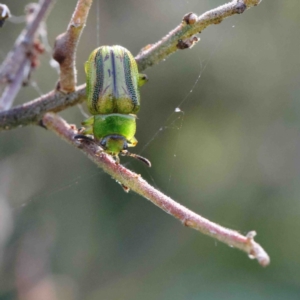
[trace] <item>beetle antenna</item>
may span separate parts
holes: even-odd
[[[149,167],[151,167],[151,162],[147,159],[139,155],[125,151],[127,152],[121,152],[121,155],[125,156],[129,156],[139,160],[143,162]]]

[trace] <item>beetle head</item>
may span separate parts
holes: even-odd
[[[128,148],[128,143],[126,139],[123,136],[119,135],[109,135],[100,140],[100,145],[104,150],[104,151],[110,154],[114,157],[115,157],[118,162],[119,160],[118,155],[127,156],[129,156],[139,160],[143,162],[148,166],[151,167],[151,162],[147,159],[139,155],[131,153],[127,150]]]

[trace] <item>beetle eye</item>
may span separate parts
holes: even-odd
[[[128,148],[128,143],[125,141],[123,145],[123,150],[127,150]]]
[[[101,140],[100,145],[103,149],[106,149],[106,139],[102,139],[104,140]]]

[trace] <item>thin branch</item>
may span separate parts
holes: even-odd
[[[251,258],[255,258],[263,266],[267,266],[270,261],[269,256],[259,244],[254,241],[255,232],[250,232],[246,237],[235,231],[225,228],[206,219],[186,208],[153,187],[149,184],[137,174],[116,163],[111,156],[101,152],[101,149],[93,143],[83,142],[79,142],[73,138],[78,133],[75,127],[70,125],[60,117],[53,113],[46,113],[43,118],[43,123],[46,127],[54,132],[61,138],[73,146],[80,149],[91,160],[100,167],[107,173],[124,186],[134,191],[138,194],[149,200],[154,204],[169,214],[178,219],[186,226],[193,228],[228,245],[239,249],[246,252]]]
[[[7,85],[0,100],[0,111],[4,111],[9,109],[11,107],[15,97],[21,87],[25,74],[28,74],[32,63],[32,59],[36,56],[36,52],[34,49],[35,36],[39,29],[40,24],[45,17],[50,8],[51,4],[54,0],[44,0],[40,5],[32,21],[28,23],[26,27],[22,32],[18,38],[15,44],[13,49],[7,56],[0,68],[0,85]]]
[[[192,13],[185,15],[181,24],[174,29],[158,42],[156,44],[148,46],[142,49],[139,54],[135,57],[140,71],[142,71],[151,66],[165,59],[166,57],[180,49],[188,48],[190,40],[196,34],[201,33],[204,29],[210,25],[222,23],[220,22],[226,18],[233,15],[243,13],[245,10],[257,5],[263,0],[235,0],[202,14],[198,17]],[[181,43],[187,41],[187,47],[182,47]]]
[[[68,94],[64,94],[57,92],[53,91],[34,100],[30,102],[15,107],[8,111],[1,112],[0,123],[0,130],[7,130],[15,128],[20,126],[24,126],[36,123],[41,120],[43,115],[48,111],[52,111],[57,112],[74,105],[84,101],[85,99],[85,85],[82,85],[76,88],[75,92]]]
[[[60,78],[58,88],[58,90],[64,93],[69,93],[74,91],[77,83],[76,68],[75,64],[76,58],[76,49],[83,29],[85,25],[90,8],[92,4],[92,0],[78,0],[78,2],[72,17],[68,26],[67,31],[57,37],[55,43],[53,57],[60,65]]]
[[[142,72],[146,68],[156,63],[180,48],[175,42],[189,40],[196,33],[210,25],[218,23],[225,18],[235,14],[243,12],[246,8],[250,8],[259,4],[261,0],[236,0],[205,13],[198,17],[196,22],[193,22],[194,18],[194,14],[189,14],[184,17],[184,21],[167,36],[165,37],[159,42],[147,49],[144,48],[136,58],[137,60],[139,71]],[[68,106],[75,105],[82,102],[82,96],[85,92],[85,85],[78,87],[75,92],[69,94],[68,97],[62,94],[54,95],[50,93],[26,104],[5,112],[0,113],[0,130],[6,130],[15,128],[19,126],[24,126],[30,124],[35,121],[40,119],[41,115],[51,110],[57,112],[63,110]],[[28,116],[22,116],[22,108],[27,109],[23,112]],[[49,103],[49,106],[43,104],[43,101]],[[163,54],[162,50],[166,51],[166,54]],[[57,103],[51,103],[51,101],[57,101]],[[36,116],[33,115],[36,110]]]

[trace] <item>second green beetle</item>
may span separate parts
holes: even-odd
[[[120,46],[103,46],[94,50],[85,64],[85,69],[87,81],[86,87],[87,99],[87,105],[92,116],[82,123],[85,126],[75,138],[80,139],[90,139],[85,135],[93,135],[94,141],[102,147],[104,151],[110,154],[119,162],[119,155],[130,156],[138,159],[151,166],[150,161],[138,155],[128,152],[127,148],[136,146],[138,140],[134,137],[136,130],[136,114],[140,108],[140,98],[139,87],[143,85],[147,80],[147,76],[143,74],[139,74],[137,65],[135,60],[131,53],[126,49]]]

